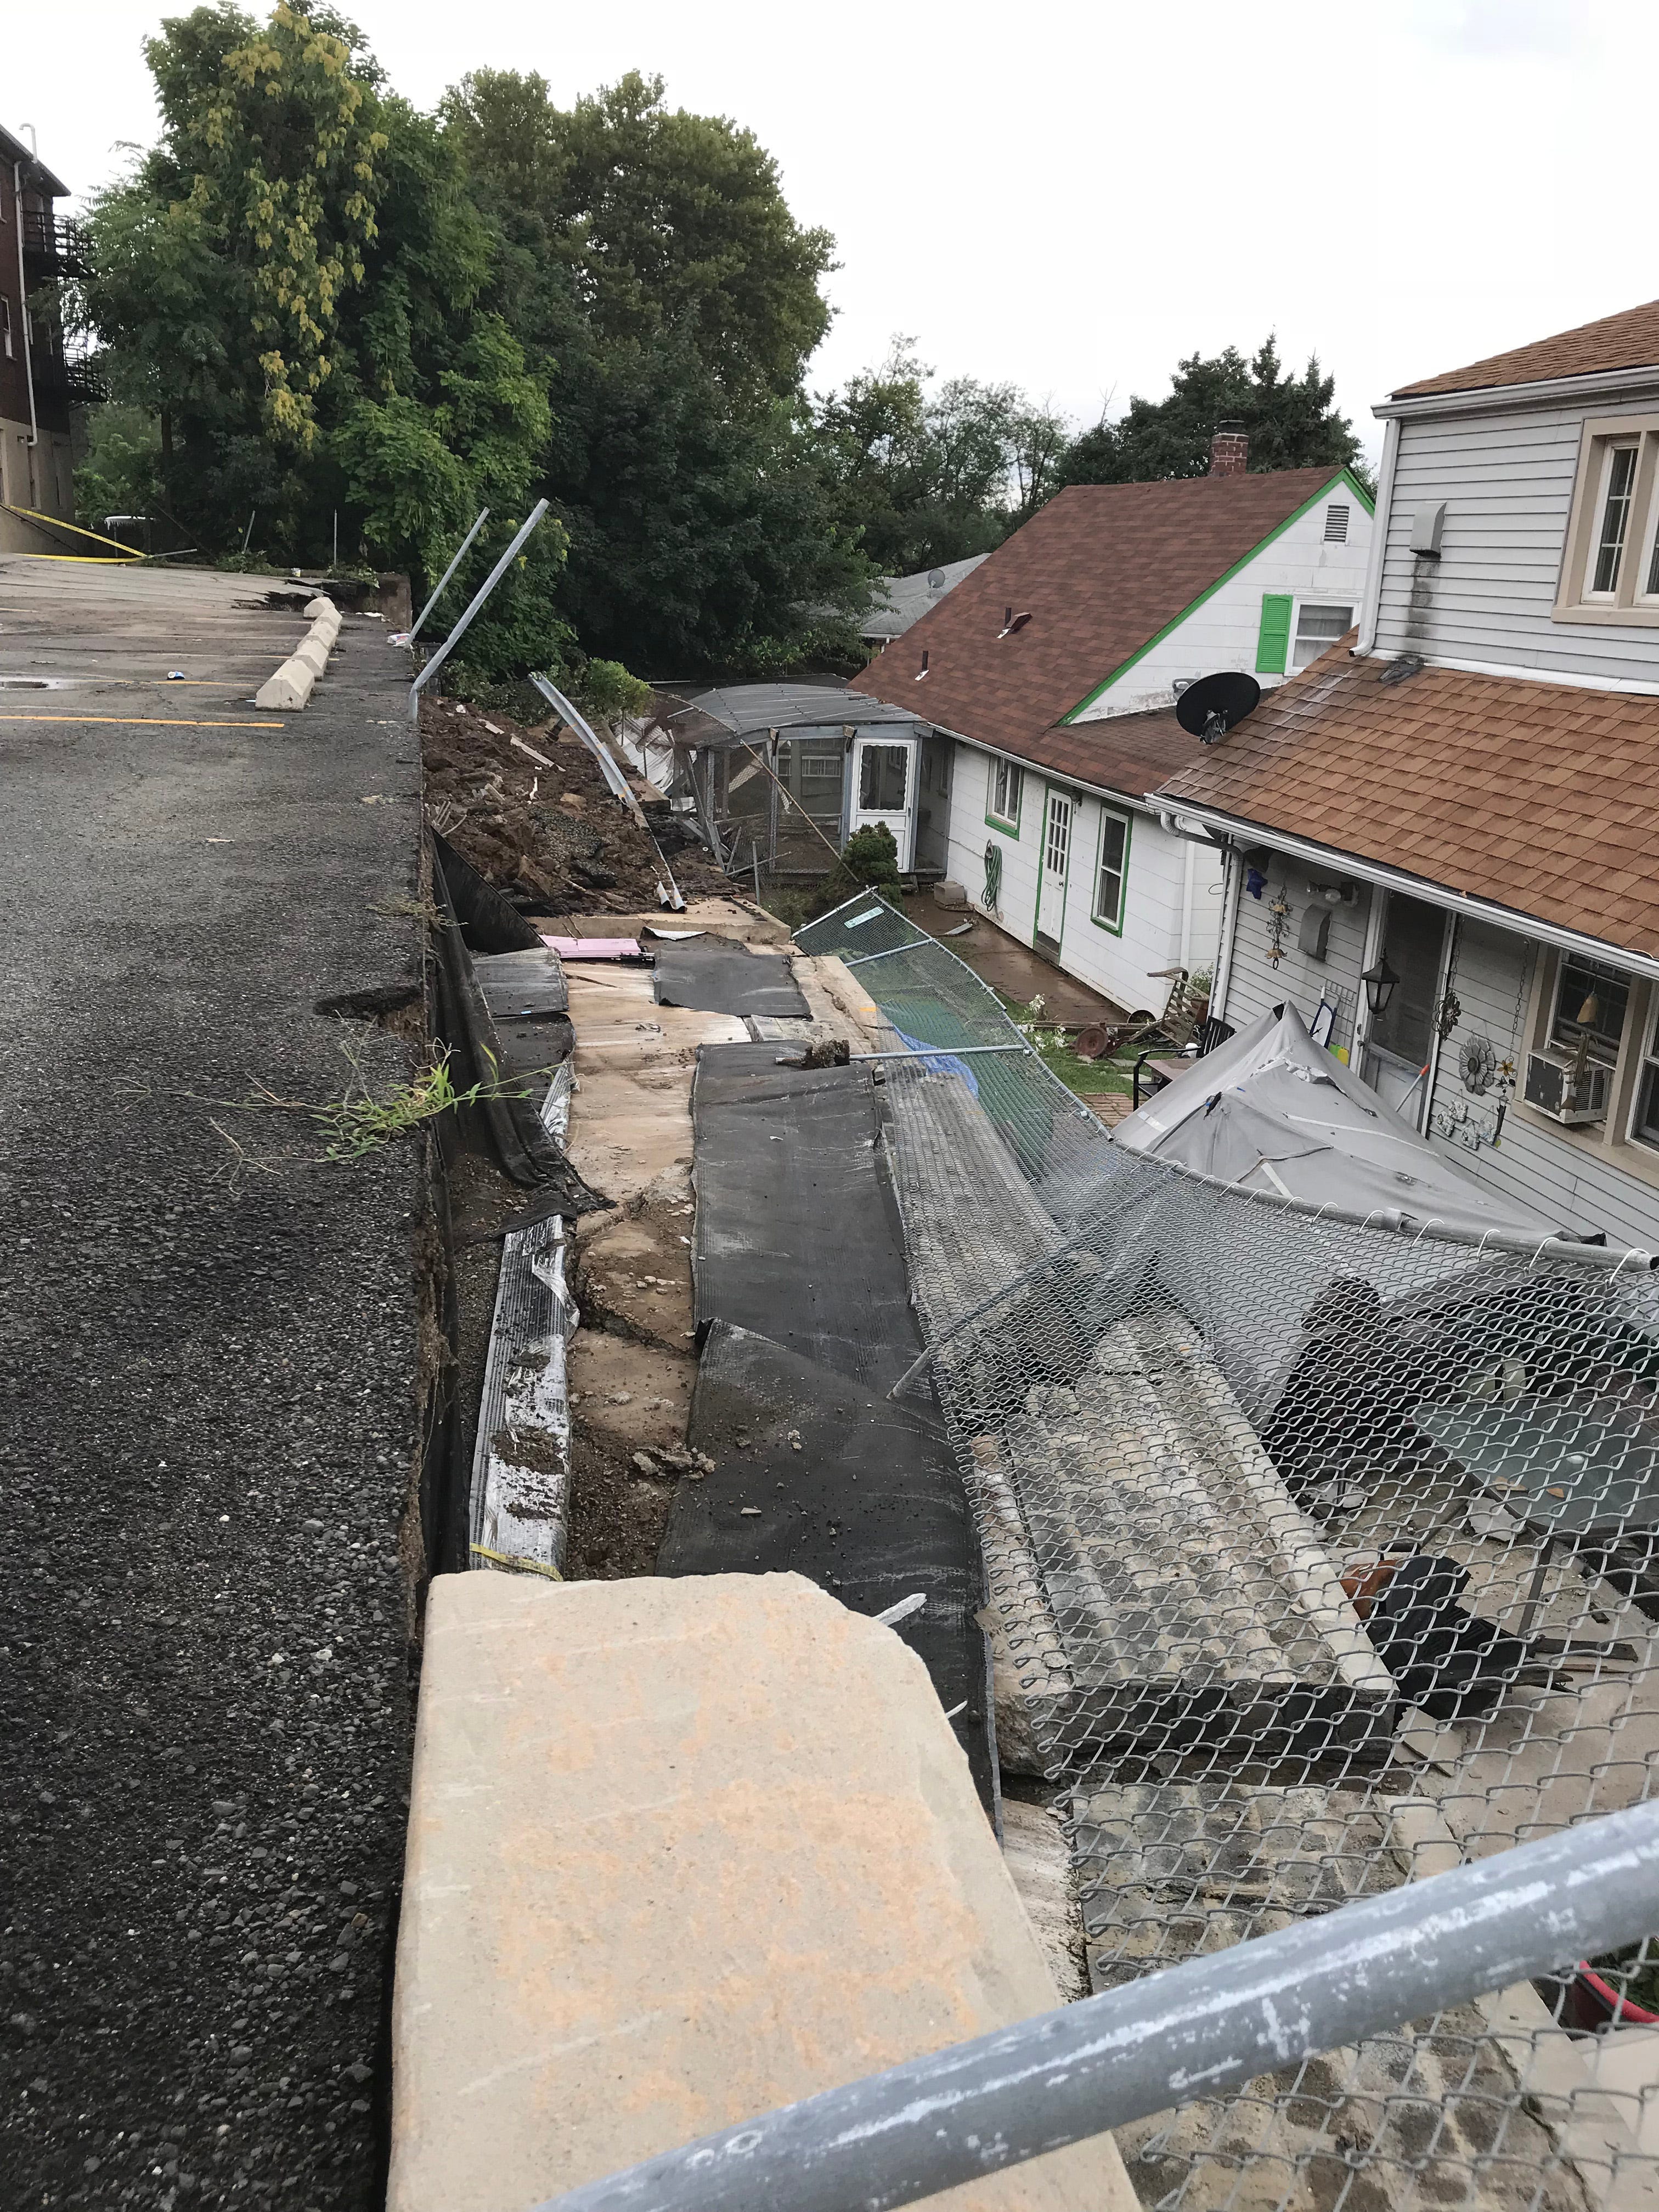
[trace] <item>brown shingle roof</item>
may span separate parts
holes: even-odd
[[[1138,799],[1157,788],[1168,778],[1204,754],[1202,743],[1182,730],[1171,709],[1156,713],[1121,716],[1077,725],[1060,725],[1042,732],[1021,748],[1023,758],[1065,779]]]
[[[1658,300],[1398,389],[1392,397],[1401,398],[1503,386],[1659,365],[1659,303]]]
[[[1269,535],[1339,477],[1328,468],[1131,484],[1071,487],[1063,490],[854,680],[854,688],[907,708],[963,736],[1030,759],[1036,740]],[[998,637],[1008,607],[1031,619],[1006,639]],[[929,673],[916,682],[925,650]]]
[[[1266,698],[1253,716],[1162,788],[1172,804],[1190,803],[1376,862],[1642,954],[1659,954],[1659,879],[1650,857],[1659,851],[1659,699],[1429,667],[1390,685],[1378,680],[1395,664],[1351,659],[1346,641]]]

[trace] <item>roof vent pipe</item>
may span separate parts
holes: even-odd
[[[1248,467],[1249,441],[1244,424],[1237,419],[1219,422],[1212,436],[1208,474],[1214,477],[1245,474]]]

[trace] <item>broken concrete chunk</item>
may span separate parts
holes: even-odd
[[[531,1577],[460,1574],[434,1579],[428,1613],[393,2012],[389,2212],[486,2212],[532,2203],[722,2126],[1051,2008],[1055,1989],[925,1668],[902,1640],[793,1577],[737,1574],[555,1585]],[[957,2212],[1134,2212],[1135,2198],[1109,2136],[953,2192]],[[788,2032],[779,2030],[779,1959],[788,1961]]]
[[[635,1452],[632,1457],[632,1464],[641,1475],[654,1477],[659,1473],[656,1461],[649,1452],[641,1449]]]

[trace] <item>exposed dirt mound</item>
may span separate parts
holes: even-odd
[[[543,915],[603,911],[635,913],[654,908],[663,867],[651,838],[608,792],[598,765],[574,734],[554,735],[554,725],[525,726],[504,714],[438,698],[422,702],[422,727],[428,818],[492,884]],[[687,900],[730,890],[702,845],[684,842],[686,832],[663,811],[653,828],[675,880]]]

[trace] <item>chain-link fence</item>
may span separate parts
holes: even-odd
[[[1648,1797],[1659,1755],[1659,1280],[1647,1255],[1442,1236],[1249,1195],[1119,1148],[1078,1099],[1021,1042],[995,998],[953,955],[872,897],[799,932],[802,951],[842,957],[915,1058],[883,1063],[889,1135],[916,1299],[986,1557],[1002,1765],[1051,1799],[1070,1838],[1092,1986],[1103,1990]],[[1148,2205],[1389,2212],[1398,2205],[1659,2205],[1659,1967],[1645,1946],[1554,1984],[1524,1984],[1121,2130],[1119,2143]]]

